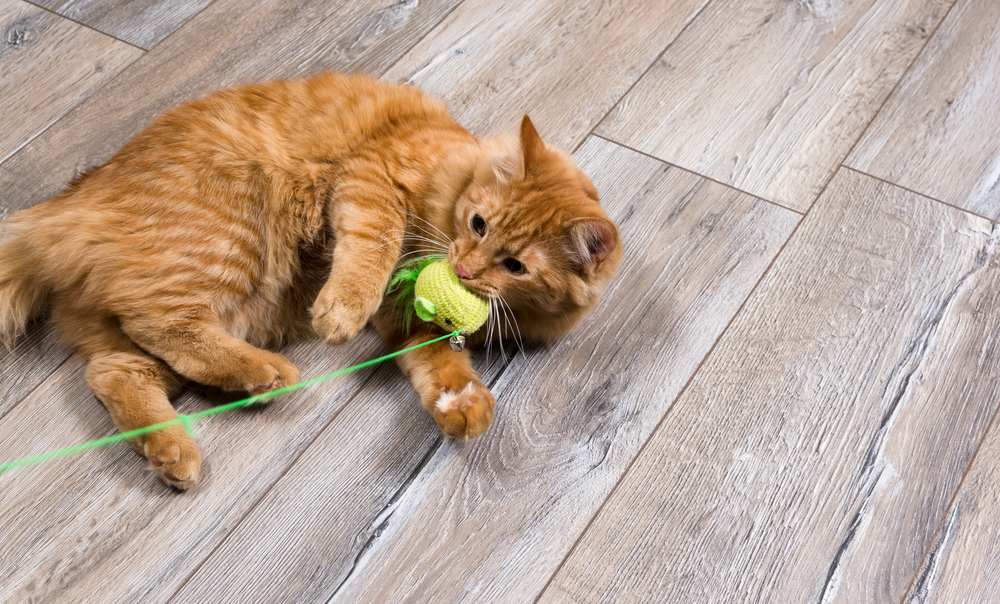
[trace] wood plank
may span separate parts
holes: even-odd
[[[914,581],[906,600],[910,602],[995,602],[1000,600],[1000,551],[997,547],[1000,537],[997,520],[1000,509],[1000,433],[995,425],[980,450],[958,495],[935,541]]]
[[[150,49],[213,1],[211,0],[32,0],[39,5],[112,36],[144,49]]]
[[[538,592],[740,304],[796,223],[798,216],[597,138],[590,138],[577,154],[582,166],[594,178],[611,215],[620,222],[627,251],[622,272],[598,312],[580,331],[549,349],[514,358],[495,386],[499,412],[488,434],[469,443],[448,442],[423,457],[428,437],[406,434],[410,427],[383,409],[378,395],[359,400],[333,423],[178,594],[179,603],[250,593],[270,601],[454,601],[464,597],[481,601],[527,601]]]
[[[0,344],[0,420],[33,390],[37,387],[65,362],[69,355],[69,350],[59,342],[53,330],[41,325],[34,325],[27,334],[19,339],[11,350],[7,350]]]
[[[375,11],[365,0],[342,2],[268,0],[250,3],[246,0],[217,0],[186,28],[164,41],[105,88],[0,166],[0,189],[6,192],[0,200],[0,212],[24,208],[53,195],[82,170],[104,162],[158,113],[178,103],[236,83],[296,76],[325,69],[382,73],[448,13],[460,0],[395,3]]]
[[[0,87],[4,92],[0,97],[0,114],[3,118],[0,130],[0,163],[82,101],[90,96],[141,55],[142,51],[79,25],[20,0],[0,0],[0,30],[4,38],[0,41]]]
[[[809,208],[951,4],[951,0],[789,2],[785,0],[722,0],[711,3],[598,128],[599,134],[801,212]]]
[[[774,266],[554,580],[543,601],[587,601],[668,597],[677,601],[900,601],[947,512],[948,504],[990,421],[999,392],[1000,342],[994,330],[1000,318],[1000,231],[988,222],[849,170],[837,175]]]
[[[0,557],[0,601],[165,601],[206,557],[369,378],[357,374],[289,397],[263,411],[221,416],[202,427],[199,439],[207,459],[201,489],[178,497],[143,469],[143,462],[124,447],[117,447],[31,469],[0,475],[0,524],[3,528],[4,555]],[[200,87],[213,88],[224,79],[326,67],[378,71],[386,67],[453,6],[443,2],[404,6],[406,12],[372,12],[367,2],[346,3],[220,0],[193,22],[151,52],[142,70],[123,74],[124,88],[113,87],[69,117],[64,141],[83,140],[66,156],[49,139],[36,149],[34,175],[45,176],[43,148],[60,157],[100,154],[105,147],[100,133],[112,139],[127,137],[126,130],[139,127],[149,114]],[[99,437],[112,431],[111,420],[85,387],[80,359],[74,357],[0,419],[0,460]],[[337,349],[311,341],[286,350],[307,376],[372,356],[380,347],[370,335]],[[205,404],[200,397],[188,396],[179,403],[184,410]],[[246,45],[258,47],[276,43],[272,52],[245,53]],[[117,101],[120,93],[137,104],[131,109]],[[25,173],[23,185],[34,184]]]
[[[573,149],[707,2],[707,0],[658,0],[644,2],[613,0],[597,4],[564,0],[545,2],[467,0],[386,74],[387,78],[414,83],[432,94],[447,99],[451,110],[462,123],[480,133],[514,127],[524,112],[529,112],[549,143]]]
[[[954,205],[991,217],[1000,217],[1000,137],[996,136],[997,102],[1000,90],[1000,4],[992,0],[970,0],[956,5],[904,81],[879,115],[848,162],[851,166]]]

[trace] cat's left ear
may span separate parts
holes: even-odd
[[[526,113],[522,119],[520,130],[520,139],[524,161],[524,174],[530,174],[534,165],[535,167],[546,152],[546,148],[545,144],[531,120]]]
[[[577,219],[570,222],[567,227],[567,232],[572,254],[576,262],[583,268],[591,268],[595,267],[605,260],[618,246],[618,229],[611,221],[604,218],[593,217]]]

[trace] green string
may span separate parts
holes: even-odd
[[[255,395],[236,401],[189,414],[182,414],[173,419],[71,446],[16,459],[0,464],[0,474],[15,469],[42,463],[53,459],[75,455],[97,448],[121,442],[181,424],[190,435],[194,436],[195,423],[203,418],[245,407],[268,400],[373,366],[420,348],[448,339],[460,333],[455,331],[352,366],[331,371],[300,382]]]

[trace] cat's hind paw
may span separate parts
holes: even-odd
[[[158,475],[164,483],[181,491],[185,491],[195,486],[200,479],[202,462],[201,453],[196,443],[185,433],[177,434],[175,430],[169,429],[146,436],[142,448],[142,453],[149,460],[151,470]]]

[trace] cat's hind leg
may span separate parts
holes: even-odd
[[[89,386],[109,412],[116,427],[123,432],[178,418],[169,398],[180,390],[181,381],[168,366],[139,349],[125,336],[112,319],[93,313],[76,309],[67,304],[55,303],[53,307],[53,320],[64,337],[72,343],[87,360],[86,379]],[[182,425],[174,425],[162,430],[142,435],[131,442],[136,451],[148,459],[152,469],[165,483],[183,491],[195,485],[200,478],[202,459],[198,446]]]
[[[256,347],[228,333],[210,309],[193,306],[187,309],[175,310],[164,316],[133,315],[120,317],[121,326],[126,335],[143,349],[166,362],[174,371],[195,382],[232,391],[242,391],[255,394],[298,382],[299,374],[297,368],[282,355]]]

